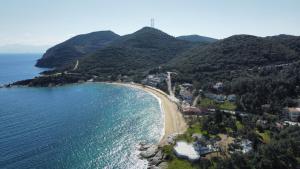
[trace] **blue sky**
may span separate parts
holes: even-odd
[[[150,24],[150,19],[155,17],[155,27],[175,36],[191,34],[196,34],[218,38],[224,38],[236,34],[249,34],[261,36],[267,36],[281,34],[285,34],[300,35],[300,0],[162,0],[55,0],[0,0],[0,45],[11,44],[44,45],[52,45],[65,40],[70,37],[79,34],[102,30],[111,30],[121,35],[131,33],[141,28]]]

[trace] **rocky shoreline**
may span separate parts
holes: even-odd
[[[163,153],[162,149],[163,148],[157,145],[153,145],[144,143],[140,143],[139,145],[140,157],[142,159],[146,159],[148,162],[148,169],[167,169],[168,164],[166,160],[167,156]]]

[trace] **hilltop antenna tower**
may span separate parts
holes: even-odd
[[[154,18],[151,18],[151,22],[150,20],[151,24],[151,27],[154,28]]]

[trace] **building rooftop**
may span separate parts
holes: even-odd
[[[200,155],[199,154],[195,149],[193,145],[194,144],[189,144],[186,142],[181,141],[177,142],[174,148],[175,152],[175,154],[179,157],[187,159],[193,161],[200,159]]]
[[[289,107],[288,110],[290,112],[296,112],[294,113],[299,112],[300,112],[300,108],[296,107],[298,108],[293,107]]]

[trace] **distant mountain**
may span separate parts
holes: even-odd
[[[110,45],[105,48],[98,50],[89,56],[82,58],[77,71],[80,72],[87,72],[98,75],[103,76],[120,75],[118,74],[127,75],[133,75],[138,74],[153,68],[156,68],[174,58],[181,53],[194,45],[193,43],[177,39],[159,30],[150,27],[146,27],[134,33],[127,35],[121,37],[112,42]]]
[[[47,50],[47,51],[43,56],[42,58],[38,60],[36,66],[41,67],[45,67],[49,68],[58,67],[64,66],[70,63],[76,59],[80,58],[83,56],[93,52],[97,50],[98,49],[102,48],[120,36],[111,31],[100,31],[98,32],[94,32],[86,34],[79,35],[72,38]]]
[[[192,42],[197,42],[208,43],[212,43],[218,41],[218,39],[216,39],[208,37],[196,35],[188,35],[184,36],[180,36],[176,38],[179,39]]]
[[[0,46],[0,53],[43,53],[50,47],[46,45],[41,46],[35,45],[31,45],[15,44],[8,44],[10,45],[6,45]]]

